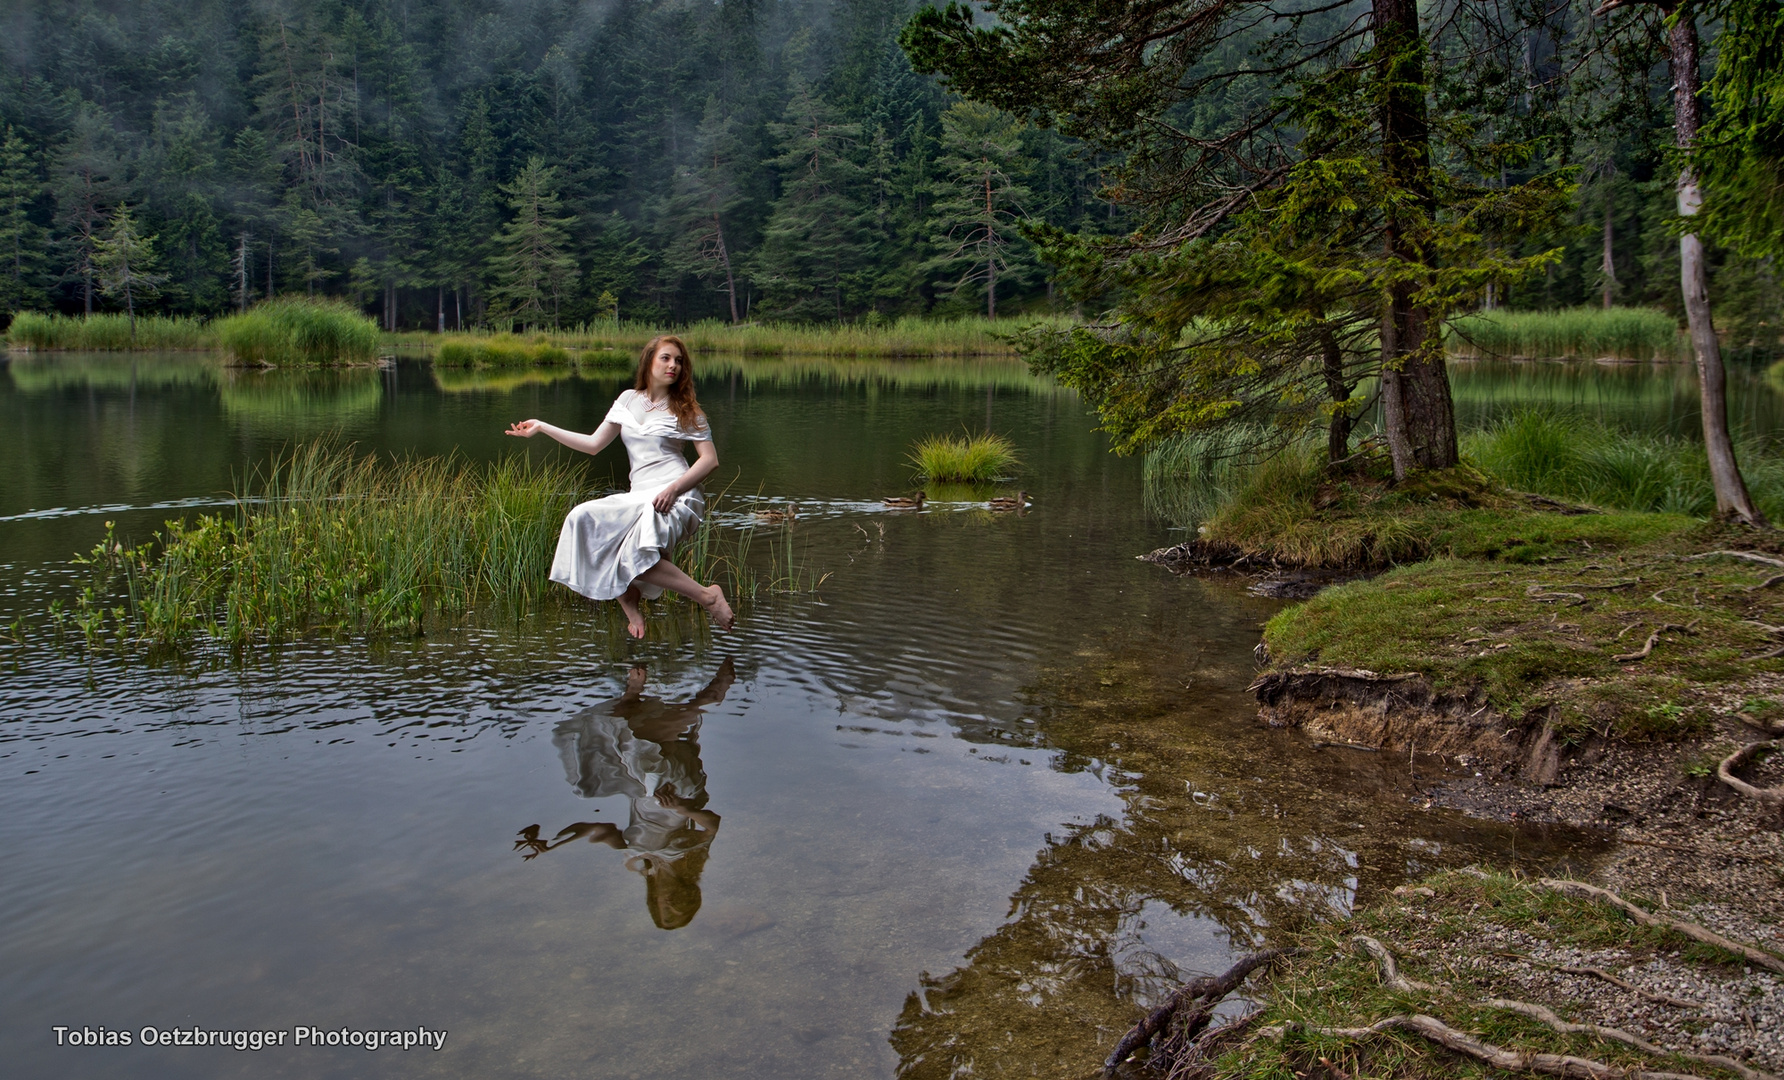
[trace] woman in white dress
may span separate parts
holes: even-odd
[[[698,603],[721,629],[730,630],[735,617],[719,585],[702,586],[672,562],[673,547],[693,530],[706,511],[700,482],[719,466],[706,417],[697,404],[688,353],[680,338],[667,335],[652,340],[641,353],[633,388],[621,393],[596,431],[585,435],[531,419],[512,424],[506,434],[529,438],[542,432],[563,445],[593,455],[620,436],[630,459],[630,491],[579,504],[566,517],[549,577],[594,600],[617,599],[626,615],[630,636],[642,638],[646,630],[639,600],[656,598],[667,588]],[[691,466],[684,455],[689,441],[696,446],[697,458]]]

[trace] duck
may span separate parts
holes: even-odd
[[[925,492],[920,491],[913,497],[888,497],[883,500],[884,505],[891,509],[921,509],[927,497]]]
[[[989,500],[988,505],[992,511],[1019,511],[1033,502],[1026,491],[1019,491],[1017,495],[1012,497],[1008,496],[996,497]]]
[[[783,509],[759,509],[754,512],[756,518],[762,521],[770,523],[789,523],[795,520],[797,513],[797,504],[792,504]]]

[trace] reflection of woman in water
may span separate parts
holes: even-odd
[[[701,905],[699,880],[721,820],[706,808],[707,796],[697,740],[702,708],[722,701],[735,677],[731,658],[726,658],[712,681],[689,702],[677,704],[643,696],[647,673],[641,665],[629,672],[625,694],[614,701],[593,707],[557,725],[553,735],[570,782],[579,795],[592,799],[624,794],[630,802],[630,821],[624,829],[607,822],[574,822],[548,841],[539,840],[537,824],[522,831],[515,847],[529,849],[524,859],[580,839],[634,853],[625,866],[645,876],[649,910],[659,929],[675,929],[689,924]]]
[[[565,446],[594,455],[620,436],[630,459],[630,490],[576,505],[565,520],[549,578],[595,600],[617,600],[626,615],[630,636],[644,638],[646,627],[639,603],[669,589],[698,603],[721,629],[730,630],[735,617],[719,585],[702,586],[672,562],[673,548],[691,532],[707,511],[699,483],[719,465],[708,423],[696,400],[690,359],[680,338],[660,335],[645,346],[631,388],[621,393],[596,431],[584,435],[529,418],[511,425],[506,434],[529,438],[542,432]],[[696,461],[690,466],[684,454],[689,441],[696,447]]]

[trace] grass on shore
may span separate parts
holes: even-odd
[[[1013,444],[1005,437],[989,433],[969,434],[959,436],[931,435],[918,440],[913,446],[909,458],[920,476],[930,481],[968,483],[987,483],[1003,477],[1019,463]]]
[[[1508,939],[1551,949],[1620,949],[1631,964],[1659,954],[1679,954],[1686,963],[1737,966],[1733,957],[1663,929],[1637,926],[1605,904],[1561,894],[1504,874],[1444,872],[1423,881],[1432,896],[1379,897],[1376,902],[1334,923],[1315,924],[1283,938],[1302,951],[1278,961],[1263,976],[1259,1027],[1362,1028],[1390,1016],[1422,1013],[1491,1044],[1516,1050],[1569,1054],[1624,1068],[1669,1070],[1709,1078],[1736,1074],[1691,1059],[1645,1053],[1627,1045],[1582,1034],[1563,1034],[1518,1013],[1485,1005],[1492,998],[1528,999],[1515,977],[1530,961],[1500,953]],[[1288,1030],[1282,1037],[1239,1040],[1215,1058],[1210,1075],[1226,1077],[1367,1077],[1500,1075],[1410,1032],[1390,1031],[1363,1040],[1341,1039],[1305,1030]],[[1396,954],[1403,974],[1430,989],[1398,991],[1385,987],[1375,962],[1356,943],[1356,934],[1374,937]],[[1537,1001],[1573,1021],[1583,1020],[1574,1001]]]
[[[1689,341],[1681,334],[1673,317],[1657,309],[1581,307],[1549,311],[1516,311],[1497,309],[1457,318],[1448,327],[1446,343],[1450,352],[1462,355],[1518,356],[1542,359],[1559,358],[1682,361],[1692,357]]]
[[[326,365],[370,362],[376,358],[379,346],[377,325],[357,309],[337,301],[292,297],[266,301],[247,311],[217,320],[212,326],[219,344],[239,363],[278,365]]]
[[[187,317],[137,316],[134,335],[128,315],[107,313],[79,317],[19,311],[14,317],[7,331],[7,344],[37,351],[116,351],[201,350],[215,347],[216,340],[211,328],[199,319]]]
[[[1066,326],[1071,320],[1058,316],[1021,316],[995,321],[979,318],[943,319],[904,317],[892,320],[821,324],[755,323],[731,324],[714,319],[675,328],[655,323],[602,320],[559,329],[529,332],[526,337],[577,350],[616,349],[634,355],[652,338],[667,331],[682,337],[697,356],[704,353],[725,353],[755,356],[812,355],[897,358],[1015,356],[1015,348],[1006,338],[1020,327],[1041,321]],[[481,332],[411,333],[385,336],[387,344],[437,349],[462,336],[481,337]]]

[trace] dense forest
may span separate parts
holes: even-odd
[[[238,5],[205,0],[22,0],[0,15],[0,308],[78,311],[115,307],[102,288],[106,259],[123,249],[151,259],[151,310],[208,315],[288,292],[346,296],[393,327],[452,327],[498,320],[557,325],[599,318],[848,320],[907,314],[1008,313],[1063,305],[1022,225],[1098,234],[1131,227],[1110,154],[987,105],[961,99],[913,68],[898,42],[915,0],[435,0],[272,0]],[[1535,308],[1610,301],[1678,308],[1666,68],[1656,51],[1591,106],[1552,112],[1578,130],[1548,143],[1578,184],[1570,221],[1524,245],[1565,249],[1560,261],[1492,302]],[[1715,295],[1731,325],[1775,324],[1779,293],[1768,264],[1717,255]],[[1551,81],[1557,47],[1533,33],[1526,51],[1529,81]],[[1240,105],[1213,98],[1186,108],[1217,112]]]

